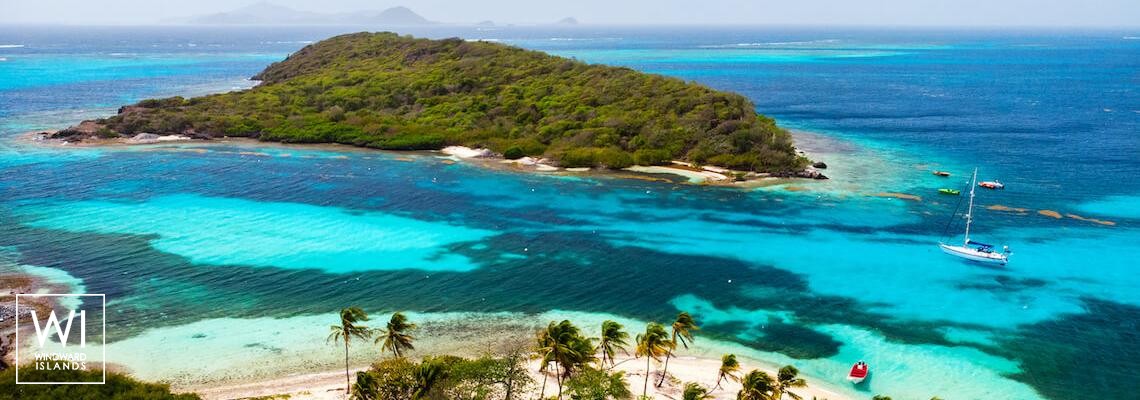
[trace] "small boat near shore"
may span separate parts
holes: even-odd
[[[952,175],[948,172],[944,171],[936,171],[938,170],[934,171],[933,170],[932,174],[941,177],[948,177]]]
[[[869,366],[861,360],[853,365],[847,377],[847,380],[855,384],[859,384],[865,380],[869,373]]]
[[[954,196],[960,195],[960,190],[956,189],[942,188],[938,190],[940,194],[951,195],[956,195]]]

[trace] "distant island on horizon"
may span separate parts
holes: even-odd
[[[185,17],[167,19],[161,22],[168,23],[195,25],[370,25],[393,26],[418,26],[441,25],[446,23],[431,20],[404,6],[396,6],[381,10],[365,10],[335,13],[324,13],[299,10],[265,1],[228,11]],[[567,17],[544,25],[559,26],[579,26],[579,21],[573,17]],[[494,22],[490,20],[457,23],[478,26],[495,26]]]
[[[488,149],[508,159],[530,157],[547,159],[561,167],[595,167],[617,169],[638,165],[664,165],[677,161],[722,167],[738,171],[795,173],[804,169],[809,160],[797,154],[790,135],[770,118],[757,114],[752,103],[742,95],[714,90],[699,84],[625,68],[591,64],[501,44],[457,39],[420,39],[385,32],[342,35],[309,45],[253,77],[263,83],[251,89],[187,99],[180,97],[147,100],[121,108],[116,116],[81,123],[50,136],[67,141],[130,138],[141,134],[193,138],[247,137],[265,141],[292,143],[335,143],[389,150],[438,150],[451,145]]]

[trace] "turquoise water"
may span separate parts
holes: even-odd
[[[786,126],[808,131],[797,139],[837,179],[740,190],[622,179],[601,175],[523,174],[446,161],[434,155],[247,145],[164,145],[130,149],[66,149],[37,147],[15,140],[19,132],[63,126],[87,116],[111,113],[119,104],[153,96],[232,90],[267,63],[333,31],[241,30],[219,32],[78,28],[74,32],[0,30],[0,44],[25,44],[0,50],[0,214],[4,267],[52,272],[112,301],[108,333],[121,361],[147,377],[189,373],[185,356],[144,360],[144,352],[185,346],[239,354],[217,369],[240,368],[261,349],[291,347],[320,352],[295,341],[251,346],[239,339],[187,343],[256,318],[276,333],[352,304],[377,312],[401,309],[421,313],[511,313],[517,319],[561,313],[661,321],[681,309],[693,311],[703,326],[702,337],[742,353],[798,365],[814,380],[828,381],[856,398],[882,392],[898,398],[1130,398],[1126,380],[1140,373],[1140,277],[1131,258],[1140,248],[1140,182],[1125,178],[1139,171],[1140,96],[1133,89],[1140,45],[1113,32],[1012,33],[617,29],[469,31],[442,27],[419,34],[493,39],[579,58],[668,74],[743,93]],[[985,267],[945,257],[935,246],[958,200],[937,195],[936,188],[957,185],[972,166],[1007,183],[1005,192],[981,191],[978,204],[1024,210],[977,210],[977,237],[1011,246],[1015,252],[1006,268]],[[855,388],[842,384],[843,371],[859,358],[875,365],[875,378]],[[921,201],[867,195],[883,192],[917,194]],[[934,168],[955,172],[949,180],[929,175]],[[1037,213],[1057,210],[1060,220]]]

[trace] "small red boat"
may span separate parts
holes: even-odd
[[[847,379],[855,384],[859,384],[865,380],[869,373],[869,367],[864,361],[859,361],[853,365],[848,375]]]
[[[999,181],[989,181],[979,182],[977,186],[989,189],[1004,189],[1004,184]]]

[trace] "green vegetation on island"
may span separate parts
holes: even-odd
[[[624,68],[597,65],[500,44],[457,39],[429,40],[386,33],[358,33],[334,37],[308,46],[253,77],[263,82],[252,89],[187,99],[180,97],[147,100],[122,108],[119,114],[55,133],[55,138],[114,137],[147,133],[205,138],[228,136],[292,143],[337,143],[389,150],[430,150],[452,145],[488,148],[509,158],[546,157],[565,167],[589,166],[619,168],[635,165],[656,165],[678,160],[758,172],[801,171],[808,161],[796,155],[789,132],[778,127],[772,119],[757,114],[752,103],[741,95],[717,91],[701,85]]]

